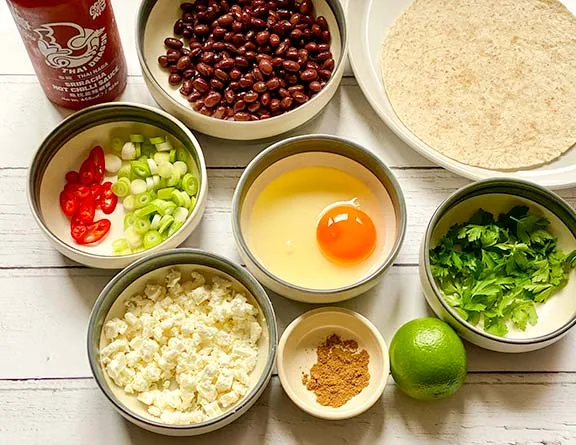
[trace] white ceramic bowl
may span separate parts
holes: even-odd
[[[179,2],[168,0],[144,0],[141,4],[138,16],[136,43],[139,60],[146,84],[156,102],[162,107],[192,128],[208,135],[226,139],[243,140],[252,140],[272,137],[296,128],[313,118],[326,106],[337,90],[344,71],[348,40],[344,12],[339,0],[313,0],[316,14],[326,16],[332,37],[331,48],[336,64],[331,78],[318,95],[308,102],[289,112],[263,121],[242,122],[222,120],[206,116],[193,110],[186,97],[181,95],[178,87],[171,87],[168,83],[168,73],[158,65],[158,56],[165,54],[164,39],[173,35],[173,25],[180,16]]]
[[[555,194],[533,183],[511,179],[494,179],[474,183],[459,190],[446,200],[435,212],[427,228],[420,250],[420,278],[425,297],[435,314],[450,324],[464,338],[481,347],[495,351],[515,353],[536,350],[547,346],[561,339],[576,323],[576,271],[572,271],[567,285],[554,293],[546,303],[537,305],[538,321],[535,326],[530,326],[524,331],[511,328],[509,334],[504,338],[489,334],[465,321],[445,302],[430,270],[429,250],[435,246],[452,225],[465,222],[480,208],[495,214],[505,213],[517,205],[527,205],[531,212],[543,215],[551,221],[550,230],[558,239],[558,246],[564,253],[576,249],[576,213],[568,204]]]
[[[398,254],[405,235],[407,217],[404,199],[401,189],[392,172],[374,154],[350,140],[328,135],[307,135],[287,139],[271,146],[258,155],[246,168],[236,189],[233,200],[232,217],[233,232],[239,252],[248,269],[267,287],[279,294],[297,301],[321,304],[332,303],[350,299],[363,293],[374,287],[393,263]],[[271,273],[250,249],[245,234],[252,206],[263,189],[273,180],[284,173],[305,166],[318,166],[331,167],[347,172],[367,185],[381,203],[386,204],[392,211],[385,214],[385,230],[383,235],[387,238],[383,248],[375,252],[376,258],[373,265],[363,277],[356,282],[341,288],[327,289],[315,289],[305,288],[286,281]]]
[[[348,21],[350,37],[350,60],[356,78],[367,99],[380,118],[407,144],[431,161],[455,173],[474,180],[498,177],[511,177],[532,181],[544,186],[556,189],[572,187],[576,185],[576,149],[572,149],[559,159],[538,168],[508,172],[504,172],[469,166],[443,155],[422,141],[405,126],[395,113],[386,93],[382,80],[380,61],[382,43],[396,19],[412,4],[414,0],[396,0],[392,1],[376,0],[355,0],[348,10]],[[576,2],[572,0],[562,1],[570,9],[576,12]]]
[[[174,249],[150,255],[134,263],[114,277],[101,293],[96,301],[89,320],[87,341],[88,357],[92,372],[100,389],[118,412],[129,421],[140,427],[156,433],[173,436],[191,436],[207,433],[223,427],[237,419],[253,405],[263,393],[271,377],[275,361],[277,338],[276,320],[272,305],[262,286],[243,268],[222,257],[198,250],[190,249]],[[249,391],[246,396],[218,417],[198,424],[188,425],[170,425],[162,423],[148,414],[144,406],[133,396],[128,396],[110,380],[100,365],[99,355],[102,328],[107,319],[121,315],[125,312],[124,301],[141,290],[149,280],[160,282],[170,268],[175,268],[186,274],[197,271],[207,276],[218,276],[232,281],[235,289],[242,292],[259,309],[263,332],[259,344],[259,357],[256,367],[250,375]]]
[[[277,366],[280,381],[286,393],[295,404],[304,411],[316,417],[331,420],[340,420],[354,417],[366,411],[381,397],[387,382],[389,371],[389,360],[387,346],[379,331],[371,322],[361,315],[346,309],[328,307],[310,311],[295,319],[285,330],[278,345]],[[307,389],[302,381],[303,374],[307,374],[317,359],[316,348],[332,334],[336,334],[343,340],[355,340],[361,349],[365,349],[370,357],[368,366],[370,377],[368,386],[344,405],[338,408],[320,405],[316,400],[315,394]]]
[[[34,157],[29,171],[28,184],[28,198],[31,210],[39,226],[58,251],[73,260],[91,267],[114,269],[119,269],[148,254],[178,246],[192,233],[199,223],[203,215],[207,199],[207,176],[205,163],[202,151],[194,135],[180,122],[161,110],[141,105],[117,102],[93,106],[76,113],[64,120],[45,138]],[[94,145],[101,145],[105,148],[113,137],[120,137],[126,141],[131,133],[138,133],[150,137],[169,134],[177,147],[186,147],[195,162],[199,176],[199,188],[196,207],[181,228],[172,236],[153,248],[132,255],[114,256],[112,249],[112,241],[123,237],[123,224],[124,210],[120,202],[112,215],[101,215],[111,220],[112,226],[108,235],[99,243],[92,245],[80,245],[73,240],[70,233],[70,222],[60,209],[59,202],[59,195],[65,184],[65,173],[71,170],[77,170]]]

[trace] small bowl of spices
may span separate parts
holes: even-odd
[[[278,374],[282,385],[289,398],[302,410],[316,417],[329,420],[340,420],[354,417],[368,410],[381,396],[386,385],[389,372],[389,361],[386,343],[377,328],[368,320],[358,313],[342,308],[327,307],[310,311],[295,319],[286,329],[279,342],[277,358]]]

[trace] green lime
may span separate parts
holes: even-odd
[[[429,400],[438,399],[450,396],[460,388],[464,382],[467,372],[467,360],[465,348],[460,338],[448,324],[436,318],[419,318],[411,321],[403,325],[395,334],[390,344],[389,350],[392,375],[398,387],[408,395],[419,400]]]

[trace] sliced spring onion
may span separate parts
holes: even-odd
[[[136,143],[134,144],[135,148],[135,152],[136,154],[135,158],[140,158],[141,154],[141,145],[140,143]]]
[[[154,175],[152,178],[154,183],[154,187],[155,189],[159,188],[161,179],[159,175]]]
[[[163,239],[161,235],[158,231],[154,230],[150,230],[152,231],[147,232],[144,236],[143,242],[144,248],[148,249],[153,247],[159,244],[163,241]]]
[[[157,165],[159,165],[165,162],[169,162],[169,154],[167,153],[162,153],[158,152],[154,154],[153,158]]]
[[[125,230],[128,227],[132,226],[137,219],[138,219],[136,215],[134,213],[130,212],[125,214],[123,222]]]
[[[167,185],[171,187],[176,187],[180,188],[181,182],[181,177],[179,173],[174,169],[173,173],[172,174],[168,179],[167,177]]]
[[[151,230],[156,230],[159,226],[161,219],[162,218],[160,214],[156,213],[152,218],[150,226]]]
[[[156,149],[160,152],[168,152],[173,149],[173,147],[171,143],[167,140],[166,141],[159,144],[154,144],[156,145]]]
[[[145,192],[134,196],[136,197],[135,198],[135,205],[136,209],[139,209],[151,204],[152,202],[156,197],[154,193],[155,192]]]
[[[165,200],[171,200],[172,198],[172,193],[177,190],[173,187],[168,187],[166,188],[162,188],[157,191],[157,195],[158,199]]]
[[[132,175],[131,167],[130,164],[128,164],[121,167],[117,174],[118,178],[122,178],[124,177],[130,179]]]
[[[197,202],[197,198],[196,197],[192,197],[190,198],[191,202],[189,208],[191,214],[192,212],[195,207]]]
[[[176,149],[171,149],[169,153],[169,162],[174,163],[176,160]]]
[[[139,134],[131,134],[129,137],[130,141],[133,143],[143,143],[144,141],[145,140],[143,135]]]
[[[147,186],[147,191],[151,191],[154,190],[154,181],[152,177],[148,177],[145,179]]]
[[[142,236],[136,232],[133,226],[130,226],[125,229],[125,237],[130,247],[130,248],[134,249],[138,248],[142,246]]]
[[[141,151],[142,155],[144,155],[148,157],[152,157],[156,150],[154,145],[147,141],[142,143],[141,147]]]
[[[172,215],[175,221],[183,223],[186,219],[188,215],[188,209],[184,207],[179,207],[174,210],[174,211]]]
[[[184,191],[179,191],[181,198],[182,196],[183,203],[183,207],[190,208],[191,203],[191,199],[189,195]]]
[[[140,179],[136,179],[131,182],[131,193],[135,195],[137,195],[146,192],[147,188],[146,182],[144,180]]]
[[[157,214],[154,216],[161,216],[156,213],[159,211],[158,207],[154,204],[150,204],[142,208],[138,209],[133,213],[139,218],[143,218],[148,217],[153,214]]]
[[[122,160],[117,156],[113,154],[106,154],[105,157],[105,168],[106,172],[112,175],[116,175],[122,166]]]
[[[130,142],[126,142],[122,147],[121,156],[123,160],[132,160],[137,158],[136,147],[134,143]]]
[[[141,178],[146,178],[151,175],[151,171],[146,161],[135,160],[130,163],[132,170],[133,174]]]
[[[156,162],[152,159],[148,158],[146,162],[147,162],[149,170],[151,175],[155,175],[158,174],[158,166]]]
[[[168,162],[162,162],[164,163],[160,163],[158,167],[158,171],[159,175],[163,178],[168,178],[174,173],[174,169],[172,164]]]
[[[170,215],[164,215],[160,223],[158,230],[158,232],[162,234],[163,232],[167,231],[170,226],[174,221],[174,218]]]
[[[171,192],[171,197],[170,197],[175,204],[180,207],[184,206],[185,205],[185,201],[183,197],[181,195],[179,190],[174,189],[172,193]]]
[[[114,252],[121,252],[127,250],[131,249],[130,248],[126,239],[124,238],[120,238],[115,240],[112,242],[112,248]]]
[[[184,176],[187,172],[188,171],[188,167],[186,163],[182,161],[177,161],[173,163],[174,169],[179,172],[180,176]]]
[[[176,205],[176,204],[171,201],[164,200],[158,199],[156,199],[152,201],[152,205],[154,205],[157,207],[157,211],[163,216],[172,213],[177,206]]]
[[[111,189],[114,194],[118,197],[123,198],[121,197],[126,197],[130,192],[130,181],[127,177],[122,177],[111,186]]]
[[[198,191],[198,181],[195,176],[189,173],[186,173],[182,179],[182,189],[191,197],[196,195]]]
[[[150,223],[148,219],[142,218],[138,218],[135,222],[133,226],[136,233],[143,235],[147,233],[150,229]]]
[[[124,143],[122,140],[122,139],[116,137],[111,140],[111,146],[113,151],[117,153],[120,153],[122,150]]]
[[[161,143],[165,142],[165,138],[161,137],[152,137],[154,138],[150,138],[149,142],[152,144],[156,145]]]
[[[127,212],[131,212],[135,210],[135,199],[133,195],[129,195],[124,198],[123,203],[124,208]]]
[[[189,161],[190,156],[187,150],[183,148],[179,148],[178,150],[177,148],[176,157],[177,161],[181,161],[186,163],[186,165]]]
[[[167,233],[167,237],[170,237],[175,233],[183,226],[183,222],[177,221],[175,221],[175,222],[171,224]]]

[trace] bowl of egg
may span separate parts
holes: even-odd
[[[349,140],[327,135],[307,135],[287,139],[271,146],[254,159],[245,170],[236,189],[233,201],[233,231],[240,254],[248,269],[267,287],[277,293],[293,300],[312,303],[332,303],[352,298],[365,292],[377,284],[382,275],[393,263],[400,249],[406,229],[406,208],[402,192],[392,172],[370,151]]]
[[[153,254],[134,263],[114,277],[101,293],[93,309],[89,323],[87,343],[89,362],[98,386],[120,414],[129,421],[149,431],[172,436],[192,436],[214,431],[237,419],[251,407],[263,393],[270,379],[275,361],[277,334],[275,315],[270,301],[263,288],[248,271],[224,258],[195,249],[177,249]]]

